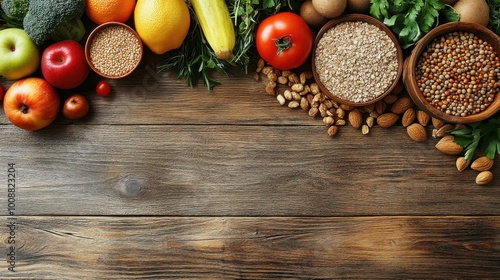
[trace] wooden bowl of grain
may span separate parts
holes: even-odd
[[[316,37],[312,53],[312,68],[315,80],[322,91],[326,96],[335,101],[344,104],[357,107],[372,104],[382,99],[393,90],[400,79],[403,71],[403,53],[396,37],[383,23],[370,16],[362,14],[348,14],[329,21],[321,28]]]
[[[131,27],[126,24],[117,22],[108,22],[98,26],[92,31],[87,39],[85,46],[85,53],[87,61],[92,70],[101,76],[112,79],[117,79],[125,77],[131,74],[138,66],[142,59],[144,50],[142,41],[136,31]]]
[[[408,93],[418,107],[429,114],[446,122],[464,124],[477,122],[488,118],[500,111],[500,38],[490,30],[478,24],[462,22],[452,22],[436,27],[420,39],[405,62],[403,74],[403,80]]]

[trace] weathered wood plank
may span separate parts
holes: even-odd
[[[498,175],[489,187],[478,187],[474,182],[476,172],[470,169],[461,173],[455,170],[455,157],[443,155],[433,147],[436,138],[424,143],[412,142],[403,128],[374,129],[370,136],[361,135],[360,131],[347,127],[335,138],[328,138],[322,126],[255,126],[115,125],[81,126],[56,125],[36,133],[22,132],[11,126],[1,126],[2,148],[0,152],[0,163],[6,168],[9,162],[15,163],[18,178],[16,182],[17,212],[23,215],[172,215],[249,216],[428,215],[500,215],[500,183]],[[0,196],[0,205],[6,205],[7,195]],[[499,175],[500,167],[497,163],[492,171]],[[6,182],[6,170],[2,176]]]
[[[60,91],[62,99],[70,93],[78,92],[87,96],[91,103],[91,111],[86,118],[76,122],[86,124],[257,124],[297,124],[322,125],[321,120],[308,117],[307,113],[299,109],[293,110],[279,105],[275,98],[265,93],[265,84],[254,80],[251,76],[236,71],[230,75],[216,74],[217,79],[222,83],[210,92],[202,85],[190,89],[183,81],[178,79],[170,72],[156,74],[149,65],[144,67],[126,79],[109,80],[113,88],[113,92],[111,96],[105,98],[98,96],[95,92],[95,85],[100,79],[92,74],[83,85],[74,90]],[[0,124],[9,124],[2,111],[0,115]],[[55,123],[71,123],[60,116]],[[7,88],[12,83],[0,79],[0,83]]]
[[[321,218],[315,217],[297,218],[197,217],[36,217],[22,216],[16,219],[15,252],[15,273],[7,270],[8,262],[3,262],[0,274],[11,279],[42,278],[61,279],[158,279],[168,278],[243,279],[297,278],[318,279],[334,278],[349,279],[493,279],[500,274],[500,217],[383,217]],[[3,238],[3,248],[7,248],[7,238]]]

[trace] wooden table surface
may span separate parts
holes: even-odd
[[[374,126],[367,136],[351,126],[342,127],[335,137],[329,137],[320,118],[310,118],[305,111],[280,106],[275,98],[265,93],[265,83],[235,70],[230,76],[215,74],[221,84],[210,92],[204,87],[189,88],[171,72],[156,73],[150,60],[146,59],[129,78],[111,81],[114,91],[107,99],[94,94],[94,86],[99,79],[94,73],[76,90],[89,96],[92,109],[84,120],[69,121],[59,117],[51,126],[36,132],[24,131],[10,124],[2,111],[0,115],[0,154],[3,183],[0,205],[3,210],[1,279],[161,279],[165,278],[254,279],[281,278],[285,279],[378,278],[409,279],[494,279],[500,276],[500,164],[495,164],[492,171],[497,176],[489,186],[479,187],[474,182],[477,172],[470,169],[459,173],[454,166],[456,157],[442,154],[433,147],[438,139],[430,138],[422,143],[411,141],[401,124],[387,129]],[[10,205],[7,179],[15,172],[15,203]],[[0,80],[6,88],[12,82]]]

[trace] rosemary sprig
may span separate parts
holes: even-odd
[[[260,21],[266,17],[285,9],[294,9],[302,1],[278,0],[267,0],[263,1],[251,0],[226,0],[230,14],[235,26],[236,36],[236,44],[233,52],[233,56],[227,60],[221,60],[217,58],[207,42],[203,34],[194,10],[190,6],[191,22],[190,29],[186,38],[180,48],[169,52],[164,59],[157,67],[158,72],[174,69],[177,71],[177,77],[185,80],[188,86],[192,87],[196,86],[200,78],[203,82],[209,91],[219,83],[212,75],[213,70],[228,74],[231,67],[241,68],[246,74],[256,52],[255,45],[255,32]]]

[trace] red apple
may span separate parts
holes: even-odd
[[[53,44],[47,47],[42,54],[41,61],[41,70],[45,79],[56,88],[65,89],[72,89],[77,87],[85,81],[89,73],[90,69],[85,57],[85,51],[82,45],[76,41],[72,40],[65,40]]]
[[[58,114],[60,106],[60,97],[56,90],[52,85],[42,78],[28,77],[16,81],[9,87],[4,97],[4,109],[6,117],[15,125],[26,130],[37,130],[45,127],[54,121]]]
[[[0,101],[3,100],[3,99],[5,93],[4,89],[2,85],[0,85]]]
[[[63,106],[63,114],[65,118],[70,119],[78,119],[82,118],[87,115],[87,114],[89,110],[89,103],[86,97],[80,94],[73,94],[67,98]]]

